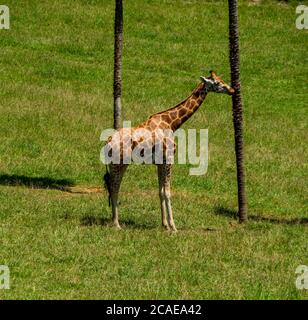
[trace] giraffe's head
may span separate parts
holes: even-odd
[[[202,76],[200,77],[203,82],[205,86],[205,90],[208,92],[212,91],[213,92],[219,93],[223,93],[231,95],[235,92],[235,90],[227,84],[218,76],[216,74],[214,71],[210,71],[210,76],[207,78]]]

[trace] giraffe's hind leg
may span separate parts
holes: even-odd
[[[113,223],[116,228],[121,229],[119,222],[118,198],[120,187],[122,180],[124,174],[127,167],[127,165],[119,164],[112,164],[109,166],[110,174],[110,193],[112,209],[112,219]]]

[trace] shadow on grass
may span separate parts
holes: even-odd
[[[295,225],[300,224],[308,224],[308,218],[306,217],[302,217],[290,219],[281,218],[277,218],[262,216],[250,214],[248,214],[248,220],[262,222],[267,222],[275,224]],[[238,214],[236,210],[220,206],[218,206],[214,208],[215,213],[218,215],[223,215],[227,217],[233,218],[237,218]]]
[[[81,218],[81,225],[84,226],[107,226],[112,227],[113,225],[111,220],[111,216],[110,218],[100,218],[93,216],[85,216]],[[156,226],[144,224],[142,223],[138,223],[130,219],[122,219],[121,221],[120,219],[120,224],[123,228],[127,227],[133,229],[145,229],[149,230],[157,228],[156,227]]]
[[[30,177],[22,175],[16,175],[0,174],[0,185],[11,186],[24,186],[35,189],[54,189],[64,191],[70,191],[69,187],[75,186],[72,180],[66,179],[55,179],[47,177]]]

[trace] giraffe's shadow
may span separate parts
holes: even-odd
[[[112,220],[111,222],[111,217],[109,218],[103,217],[99,217],[92,215],[87,215],[82,217],[80,221],[82,226],[88,226],[86,227],[94,226],[113,227]],[[119,220],[122,228],[127,229],[125,228],[132,229],[137,229],[150,230],[155,229],[158,227],[156,226],[151,224],[139,223],[133,220],[133,219],[124,218]]]
[[[160,230],[167,233],[174,234],[167,230],[158,223],[157,224],[153,223],[138,223],[132,219],[126,218],[125,217],[122,219],[120,219],[120,224],[123,229],[140,230]],[[114,227],[110,216],[110,218],[103,217],[103,218],[92,215],[85,215],[80,220],[82,226],[87,227],[95,226],[108,227],[112,228]],[[192,231],[192,230],[204,233],[215,232],[219,230],[211,227],[201,227],[192,229],[190,228],[182,227],[177,229],[183,233]]]

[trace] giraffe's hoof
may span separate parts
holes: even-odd
[[[118,222],[113,222],[114,229],[115,228],[118,230],[122,230],[122,228]]]
[[[162,228],[166,230],[170,230],[169,225],[167,224],[162,224]]]
[[[172,226],[171,229],[172,234],[173,233],[177,233],[178,231],[175,226]]]

